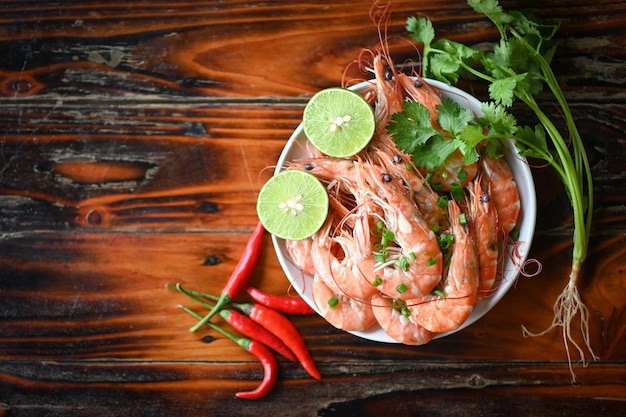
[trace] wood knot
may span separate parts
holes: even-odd
[[[87,213],[86,218],[86,223],[92,226],[98,226],[102,224],[104,218],[103,213],[97,210],[91,210]]]
[[[467,380],[467,385],[471,388],[483,388],[487,385],[486,384],[485,380],[481,376],[477,374],[472,374]]]
[[[204,265],[207,266],[214,266],[219,264],[223,261],[220,258],[214,255],[210,255],[205,258]]]
[[[36,95],[42,88],[42,84],[37,82],[34,78],[25,73],[21,73],[17,78],[8,77],[0,83],[0,95],[12,97],[22,97]]]
[[[22,79],[14,81],[11,85],[11,89],[15,92],[21,95],[21,94],[25,94],[29,92],[33,87],[33,86],[30,81],[23,79]]]

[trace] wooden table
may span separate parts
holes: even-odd
[[[626,397],[626,217],[624,192],[626,151],[626,3],[616,0],[502,1],[506,9],[528,9],[549,22],[561,22],[554,65],[588,147],[596,188],[596,208],[590,251],[579,290],[589,310],[590,343],[600,360],[574,367],[578,383],[573,385],[560,332],[525,339],[520,326],[540,331],[551,323],[553,303],[565,284],[571,258],[572,220],[563,190],[546,169],[534,168],[539,205],[536,233],[530,256],[542,262],[543,272],[535,278],[521,278],[497,307],[468,329],[420,347],[370,342],[335,329],[317,316],[293,317],[321,371],[324,380],[315,382],[296,364],[280,359],[278,384],[271,394],[258,402],[234,399],[234,392],[255,387],[263,370],[254,357],[209,329],[192,334],[187,330],[195,322],[175,307],[189,300],[164,286],[175,282],[217,294],[233,269],[256,222],[256,194],[300,118],[305,101],[320,88],[339,85],[344,68],[364,49],[378,46],[377,30],[368,17],[371,1],[252,2],[236,1],[31,1],[0,1],[0,416],[186,416],[267,415],[338,416],[355,415],[538,416],[623,415]],[[431,16],[439,34],[471,44],[494,39],[493,29],[461,0],[397,1],[389,32],[396,61],[416,56],[403,28],[410,15]],[[267,235],[253,284],[269,292],[285,294],[289,286]]]

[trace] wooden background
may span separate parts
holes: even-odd
[[[528,340],[522,336],[521,325],[540,331],[551,323],[553,302],[565,284],[571,257],[571,218],[563,191],[547,169],[534,169],[540,211],[530,257],[540,260],[544,270],[537,278],[521,278],[502,302],[479,322],[456,334],[418,348],[369,342],[336,330],[318,316],[294,317],[324,377],[315,382],[297,365],[281,360],[278,387],[265,399],[253,402],[234,399],[234,392],[255,387],[261,377],[261,368],[253,356],[208,330],[193,334],[187,331],[193,321],[175,307],[188,301],[164,286],[179,281],[190,287],[217,294],[236,263],[255,224],[255,197],[289,136],[299,122],[304,104],[315,90],[340,84],[344,68],[365,48],[377,47],[377,31],[367,15],[372,1],[144,1],[0,1],[0,11],[0,416],[257,416],[261,415],[336,416],[412,415],[449,416],[540,416],[621,415],[626,402],[626,199],[624,189],[626,166],[626,3],[620,0],[501,1],[506,9],[528,9],[551,23],[562,22],[554,65],[588,147],[596,188],[596,207],[590,251],[580,289],[590,314],[591,345],[601,360],[574,368],[579,382],[573,387],[560,332]],[[396,62],[416,55],[413,47],[403,40],[405,19],[412,14],[431,17],[439,34],[471,44],[494,39],[496,32],[461,0],[396,1],[390,33]],[[267,237],[253,283],[266,291],[284,294],[289,286]],[[486,97],[479,87],[468,86],[480,99]]]

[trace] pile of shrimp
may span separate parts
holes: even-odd
[[[311,148],[307,150],[307,157],[291,161],[287,168],[307,170],[326,184],[330,199],[329,215],[323,227],[309,239],[286,242],[292,261],[305,273],[313,277],[311,283],[314,302],[325,319],[337,328],[349,331],[364,331],[377,324],[393,339],[403,344],[418,345],[428,343],[436,334],[456,330],[469,317],[476,303],[494,291],[499,277],[498,262],[509,234],[516,226],[520,210],[519,193],[510,168],[504,158],[495,159],[484,155],[474,164],[465,167],[461,155],[453,154],[437,172],[428,172],[412,164],[410,156],[399,151],[386,129],[392,114],[401,110],[404,100],[415,100],[427,107],[436,126],[437,106],[441,101],[440,93],[416,73],[408,75],[396,70],[388,57],[373,54],[372,67],[374,78],[363,95],[373,105],[377,129],[367,148],[352,158],[340,159],[326,156]],[[449,193],[454,182],[464,189],[464,198],[454,200]]]

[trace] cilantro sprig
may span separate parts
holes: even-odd
[[[416,101],[407,101],[403,103],[403,110],[392,115],[388,125],[387,130],[400,150],[410,155],[414,164],[427,170],[435,170],[442,166],[450,155],[457,150],[463,155],[463,163],[468,166],[479,160],[478,144],[483,144],[492,157],[500,157],[501,143],[499,139],[510,136],[516,129],[516,121],[506,113],[501,111],[490,104],[485,106],[483,118],[476,120],[471,110],[462,107],[456,102],[449,98],[443,98],[441,104],[436,106],[438,127],[433,126],[428,108]]]
[[[590,346],[587,323],[588,311],[580,298],[577,287],[581,271],[588,249],[593,210],[593,184],[590,166],[584,146],[568,104],[550,64],[556,48],[551,42],[558,29],[558,25],[545,24],[533,17],[518,11],[504,11],[497,0],[467,0],[468,4],[477,12],[487,17],[497,29],[501,38],[488,48],[483,45],[478,49],[447,39],[436,39],[432,21],[423,17],[408,18],[406,27],[415,41],[423,44],[422,63],[422,75],[455,85],[461,78],[481,79],[487,82],[491,102],[482,105],[483,117],[476,122],[467,121],[453,138],[445,138],[439,133],[428,134],[428,126],[420,127],[422,138],[413,144],[401,132],[410,119],[419,125],[426,124],[421,110],[414,112],[413,105],[405,107],[403,114],[395,116],[390,127],[399,146],[414,147],[410,152],[438,147],[441,139],[449,139],[464,152],[464,157],[471,158],[472,150],[462,148],[471,146],[470,132],[479,125],[487,129],[486,138],[509,137],[514,139],[521,155],[545,160],[556,172],[564,185],[573,210],[574,230],[571,270],[568,283],[554,305],[555,315],[552,324],[542,333],[532,333],[523,328],[526,335],[539,335],[561,326],[573,381],[575,377],[571,364],[570,346],[578,352],[582,363],[586,363],[585,352],[572,335],[571,324],[576,315],[580,316],[583,341],[592,358],[597,359]],[[546,87],[559,105],[568,131],[562,134],[534,97]],[[523,103],[536,115],[538,123],[534,126],[518,126],[514,117],[506,111],[517,101]],[[434,158],[431,163],[438,163]]]

